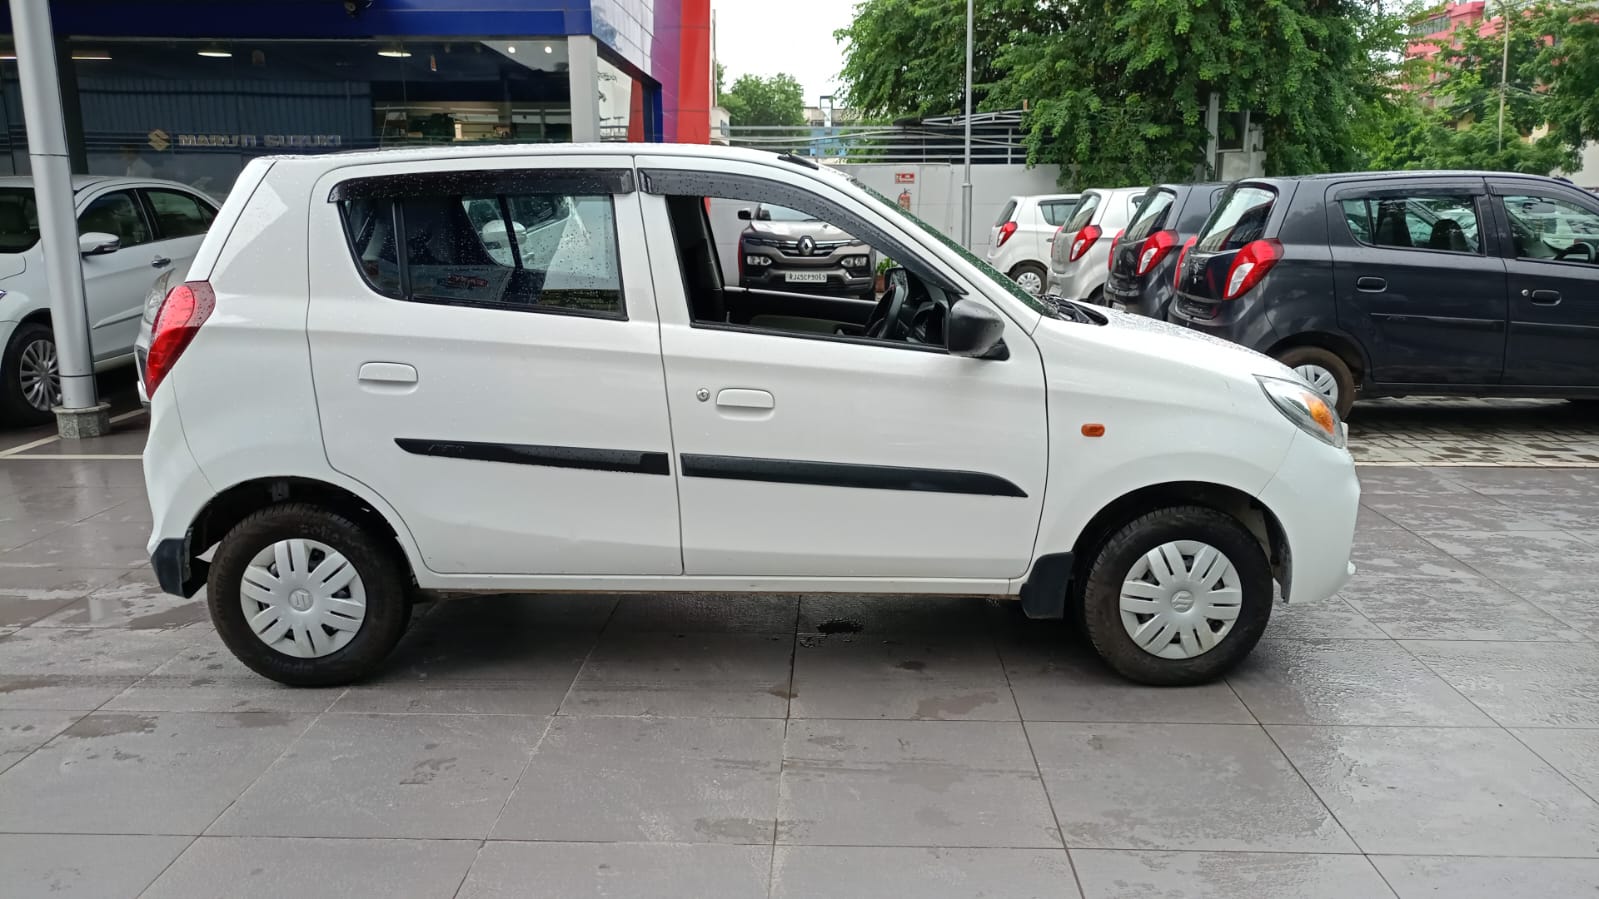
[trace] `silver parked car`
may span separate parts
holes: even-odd
[[[1088,190],[1083,194],[1071,217],[1061,228],[1051,246],[1047,293],[1097,304],[1104,304],[1104,288],[1109,272],[1109,259],[1115,239],[1131,221],[1148,188],[1147,187]]]

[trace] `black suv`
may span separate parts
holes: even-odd
[[[1549,397],[1599,397],[1599,198],[1564,181],[1535,176],[1476,172],[1392,172],[1244,180],[1230,187],[1178,264],[1177,295],[1168,319],[1263,351],[1287,364],[1346,412],[1357,396],[1446,395]]]
[[[1195,237],[1226,188],[1226,184],[1163,184],[1146,195],[1127,228],[1118,238],[1110,258],[1110,272],[1104,290],[1105,297],[1112,304],[1141,315],[1164,319],[1174,294],[1174,276],[1179,248]]]
[[[868,245],[832,225],[804,213],[778,206],[764,204],[739,210],[738,217],[750,223],[739,235],[738,257],[741,287],[792,292],[850,293],[875,301],[874,254]]]

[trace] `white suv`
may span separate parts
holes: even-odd
[[[1050,263],[1046,291],[1052,295],[1104,305],[1104,286],[1108,280],[1112,250],[1121,233],[1132,220],[1148,189],[1139,187],[1087,191],[1057,234],[1051,246]]]
[[[987,261],[994,267],[1005,273],[1029,294],[1036,296],[1044,293],[1051,242],[1060,226],[1068,220],[1079,199],[1077,194],[1015,196],[1008,200],[991,230]]]
[[[218,634],[247,666],[295,685],[340,684],[375,671],[402,636],[417,592],[752,591],[982,595],[1016,597],[1029,617],[1079,616],[1099,653],[1115,670],[1142,683],[1187,684],[1217,677],[1246,655],[1267,626],[1275,578],[1286,598],[1319,601],[1346,582],[1359,490],[1342,423],[1327,403],[1276,361],[1184,330],[1074,304],[1042,303],[881,196],[806,160],[722,147],[619,145],[439,148],[256,160],[244,170],[192,267],[158,311],[145,371],[153,412],[144,468],[155,523],[148,549],[163,589],[188,597],[204,585]],[[880,300],[735,288],[722,279],[710,201],[783,204],[834,224],[898,263]]]

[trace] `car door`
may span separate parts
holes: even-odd
[[[693,291],[694,254],[710,243],[703,235],[675,231],[669,205],[702,203],[706,195],[749,202],[780,202],[837,224],[927,280],[954,288],[948,273],[918,250],[904,219],[818,181],[753,164],[643,156],[637,161],[648,193],[642,201],[658,289],[667,394],[678,466],[685,573],[693,576],[894,578],[896,590],[920,578],[1007,578],[1022,575],[1028,564],[1040,514],[1047,455],[1042,364],[1024,329],[1006,321],[1007,360],[950,357],[940,346],[734,324]],[[955,302],[989,303],[970,288],[964,294]]]
[[[216,209],[210,202],[194,194],[174,188],[140,188],[157,238],[154,247],[158,255],[169,259],[171,269],[177,272],[180,279],[188,270],[196,255],[208,229],[216,214]]]
[[[131,354],[137,336],[144,302],[153,282],[171,263],[154,245],[155,235],[136,190],[122,189],[97,194],[88,200],[78,216],[79,233],[100,232],[117,236],[121,245],[113,252],[84,256],[82,262],[85,293],[90,330],[91,351],[97,362]]]
[[[1599,203],[1575,193],[1523,181],[1493,182],[1494,205],[1508,251],[1510,326],[1506,349],[1505,384],[1545,387],[1599,387]]]
[[[1497,385],[1503,371],[1507,320],[1505,262],[1495,254],[1485,225],[1489,220],[1485,182],[1477,178],[1387,181],[1331,189],[1327,220],[1339,325],[1362,344],[1371,363],[1370,380],[1382,384]]]
[[[665,575],[681,573],[676,490],[669,462],[671,444],[653,294],[631,165],[618,158],[536,157],[520,160],[467,160],[445,172],[435,163],[398,163],[336,170],[319,181],[311,213],[309,343],[324,444],[331,466],[373,489],[399,510],[429,569],[439,573],[485,575]]]

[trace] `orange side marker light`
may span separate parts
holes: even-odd
[[[1081,432],[1085,437],[1098,438],[1105,434],[1106,429],[1103,424],[1095,423],[1086,423],[1081,426]]]

